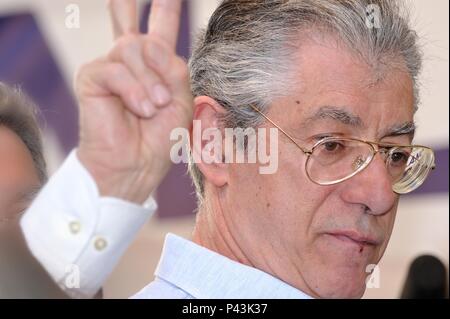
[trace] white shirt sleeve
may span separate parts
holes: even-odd
[[[140,228],[156,210],[156,203],[152,197],[142,206],[114,198],[100,197],[95,181],[77,158],[76,151],[72,151],[68,158],[43,189],[22,218],[21,225],[27,244],[33,254],[62,289],[72,297],[81,298],[90,298],[97,293]]]

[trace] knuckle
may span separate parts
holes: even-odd
[[[140,74],[140,77],[139,77],[143,84],[144,82],[145,84],[145,85],[149,87],[153,85],[161,82],[161,78],[157,73],[152,71],[151,69],[148,69],[146,70]]]
[[[163,41],[156,37],[149,37],[149,38],[146,44],[148,49],[151,50],[156,50],[165,52],[167,49]]]
[[[136,84],[136,85],[131,86],[129,90],[130,94],[130,96],[134,97],[135,99],[140,100],[144,98],[145,96],[144,90],[142,87],[142,86]]]
[[[115,50],[119,51],[121,56],[127,55],[127,53],[133,50],[139,49],[140,45],[140,40],[138,35],[132,34],[128,34],[118,39],[116,42]]]
[[[162,70],[166,70],[168,65],[169,61],[171,55],[170,50],[167,49],[161,41],[156,38],[151,37],[145,44],[145,54],[148,62],[152,67],[156,67]]]
[[[122,64],[118,63],[110,63],[104,68],[106,68],[105,72],[107,73],[109,77],[115,78],[119,78],[124,76],[124,67]]]
[[[95,61],[85,63],[80,66],[76,71],[74,77],[74,85],[75,91],[77,94],[80,90],[80,87],[82,87],[84,82],[86,82],[87,79],[94,69],[95,67],[99,62]]]

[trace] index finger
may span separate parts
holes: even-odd
[[[152,0],[151,14],[148,23],[148,35],[157,37],[169,45],[174,50],[176,49],[180,20],[182,0]]]

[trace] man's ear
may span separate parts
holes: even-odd
[[[193,126],[190,133],[192,155],[197,166],[204,176],[205,182],[207,181],[217,187],[221,187],[227,184],[228,180],[228,164],[224,163],[223,158],[223,132],[220,120],[226,111],[218,102],[211,98],[206,96],[195,97],[194,103]]]

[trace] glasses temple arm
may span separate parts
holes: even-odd
[[[310,151],[306,150],[302,147],[286,132],[278,125],[262,112],[257,108],[253,105],[249,104],[251,108],[262,116],[269,122],[278,129],[289,139],[305,154],[307,155],[311,155],[313,153]]]

